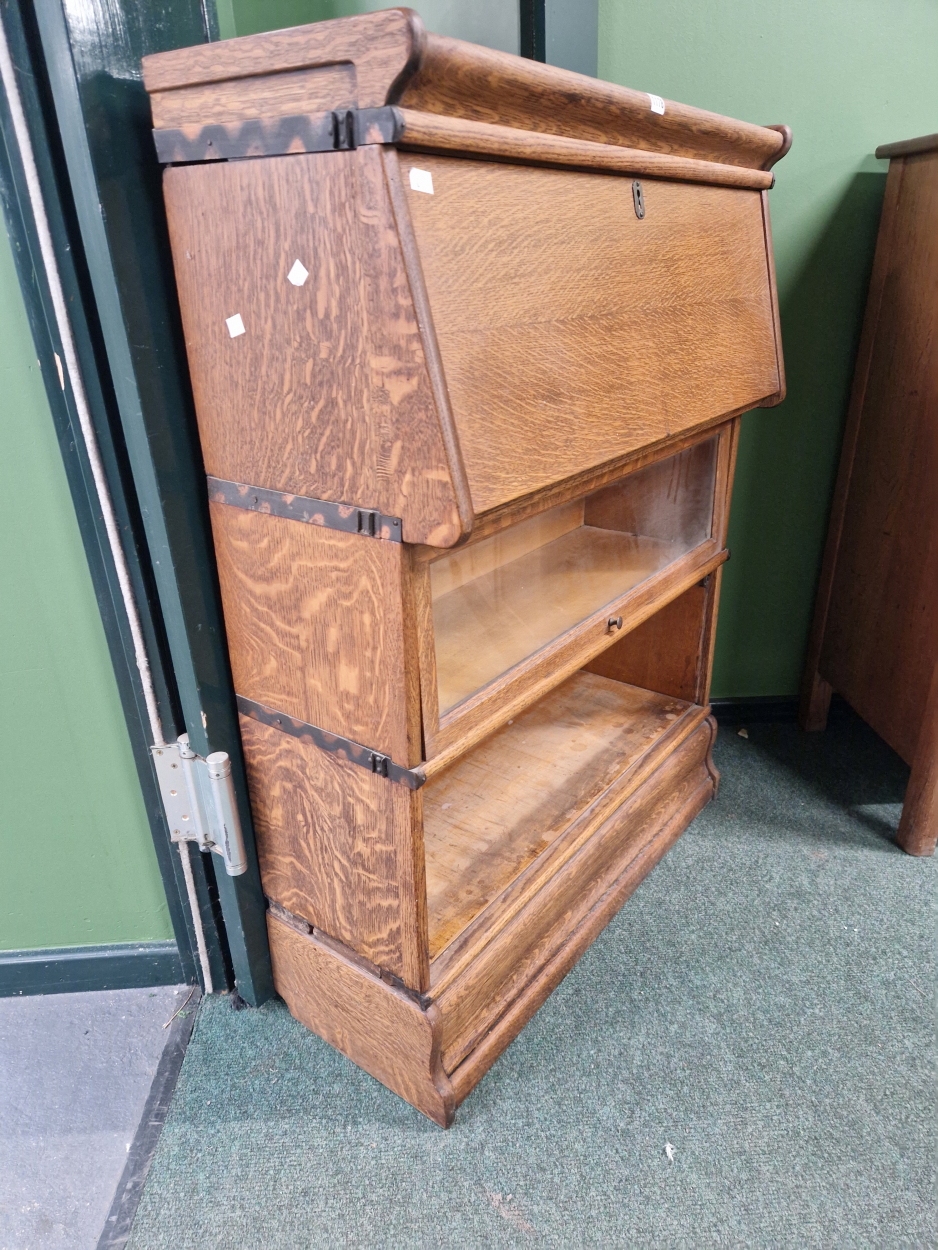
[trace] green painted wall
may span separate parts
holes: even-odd
[[[0,230],[0,434],[3,489],[0,493],[0,950],[165,939],[173,935],[106,642],[6,233]]]
[[[519,44],[519,0],[425,0],[408,6],[419,12],[427,28],[437,33],[482,44],[517,54]],[[221,38],[226,38],[393,7],[387,0],[216,0]]]
[[[744,416],[730,536],[732,558],[725,575],[714,686],[714,695],[784,695],[798,688],[882,197],[886,165],[871,156],[877,145],[938,130],[938,4],[933,0],[906,0],[889,6],[875,0],[661,0],[652,6],[600,0],[599,75],[606,79],[749,121],[792,125],[793,149],[779,165],[771,202],[789,396],[783,405]]]

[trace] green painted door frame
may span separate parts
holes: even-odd
[[[160,193],[160,172],[151,143],[148,100],[140,79],[140,59],[145,53],[203,42],[214,32],[199,0],[167,0],[155,5],[116,0],[90,9],[80,0],[0,0],[0,15],[14,64],[82,373],[141,617],[166,740],[185,729],[198,755],[224,749],[231,757],[250,862],[247,874],[233,879],[214,869],[213,857],[191,854],[213,985],[237,989],[246,1001],[258,1005],[273,994],[264,911],[207,515],[207,503]],[[64,358],[6,94],[0,103],[0,188],[29,317],[107,636],[185,974],[190,981],[199,974],[195,938],[179,861],[166,826],[150,755],[150,733],[127,620],[80,433],[74,396],[67,375],[57,390],[58,364]]]

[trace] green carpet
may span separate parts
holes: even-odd
[[[307,1247],[710,1247],[929,1247],[935,1245],[934,943],[931,905],[938,863],[908,858],[891,844],[908,770],[855,718],[843,718],[822,735],[803,736],[793,725],[752,726],[747,740],[724,728],[717,746],[723,789],[462,1106],[454,1129],[443,1133],[292,1020],[281,1003],[235,1013],[221,997],[205,1001],[134,1226],[133,1250],[221,1247],[297,1250]]]

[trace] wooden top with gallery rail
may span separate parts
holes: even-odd
[[[391,10],[150,56],[143,61],[160,157],[168,165],[165,188],[207,471],[220,479],[370,508],[401,519],[403,540],[446,548],[523,500],[537,500],[566,482],[588,489],[592,474],[754,406],[779,402],[784,390],[764,190],[774,181],[769,170],[791,144],[787,127],[759,127],[427,32],[410,9]],[[322,309],[334,322],[334,349],[319,343],[317,365],[302,375],[292,362],[304,330],[305,292],[270,304],[264,280],[291,246],[328,306],[331,296],[309,258],[329,254],[361,257],[354,271],[330,276],[360,292],[354,307]],[[208,268],[208,248],[179,248],[179,239],[236,230],[229,206],[246,200],[265,227],[222,274]],[[366,150],[352,175],[360,205],[350,208],[347,170],[340,160],[256,165],[237,157]],[[366,359],[370,378],[348,408],[339,374]],[[337,211],[309,212],[301,186],[312,171]],[[287,378],[273,423],[259,389],[261,376]],[[396,300],[398,318],[377,326],[368,306]],[[245,332],[236,354],[226,351],[234,315]],[[218,162],[212,180],[204,178],[206,161]]]

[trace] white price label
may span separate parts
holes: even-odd
[[[411,168],[409,172],[409,181],[411,189],[428,194],[433,195],[434,191],[432,175],[430,171],[415,168]]]

